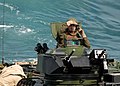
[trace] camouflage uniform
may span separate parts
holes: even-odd
[[[65,45],[64,40],[68,40],[68,36],[71,36],[71,39],[78,39],[82,37],[80,35],[78,31],[75,35],[72,35],[65,31],[64,33],[56,34],[58,35],[57,38],[58,42],[58,46],[56,47],[65,47]],[[88,48],[90,48],[90,44],[88,38],[86,37],[81,40],[80,41],[81,44],[79,45],[82,45]]]

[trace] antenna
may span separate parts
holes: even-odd
[[[3,0],[3,19],[2,23],[3,27],[2,34],[1,40],[2,38],[2,64],[4,64],[4,27],[5,21],[4,23],[5,17],[5,9],[4,4],[5,6],[5,0]]]

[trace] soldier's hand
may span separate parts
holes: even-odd
[[[83,29],[81,28],[80,27],[79,32],[84,39],[86,36],[86,35]]]
[[[80,26],[79,31],[80,32],[83,30]]]

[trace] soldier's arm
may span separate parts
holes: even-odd
[[[83,40],[83,45],[88,48],[90,48],[90,43],[87,37],[84,37]]]
[[[82,43],[85,47],[90,48],[90,43],[83,29],[81,27],[79,30],[80,35],[81,33],[82,39],[83,37]]]

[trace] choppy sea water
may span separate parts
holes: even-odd
[[[4,57],[6,62],[25,61],[35,60],[37,56],[35,50],[34,52],[34,48],[38,42],[42,43],[46,42],[50,48],[54,48],[56,46],[56,42],[53,38],[51,33],[50,24],[52,22],[65,22],[68,18],[73,17],[77,19],[78,21],[82,22],[82,27],[85,31],[91,44],[92,48],[94,48],[103,49],[101,48],[107,49],[108,54],[108,58],[116,58],[120,60],[120,0],[58,0],[9,0],[5,0],[5,4],[4,5],[4,0],[0,0],[0,60],[2,57],[2,49],[4,45]],[[3,31],[3,6],[4,8],[4,19],[5,27]],[[4,44],[2,44],[3,36],[4,34]]]

